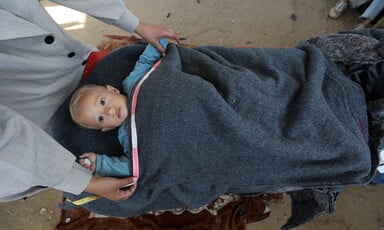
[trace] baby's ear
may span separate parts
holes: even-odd
[[[119,94],[120,92],[118,89],[110,85],[106,85],[106,89],[111,92],[113,92]]]

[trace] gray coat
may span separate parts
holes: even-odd
[[[64,100],[79,84],[86,60],[91,52],[97,48],[82,44],[69,36],[50,16],[38,0],[1,0],[0,5],[0,103],[0,173],[2,177],[0,188],[0,201],[6,201],[18,199],[38,192],[45,188],[53,188],[73,193],[79,193],[84,190],[89,182],[91,175],[75,163],[75,157],[69,152],[54,141],[43,130],[50,132],[50,124],[54,113]],[[126,9],[123,0],[109,0],[107,5],[104,0],[90,0],[74,1],[56,0],[55,2],[86,13],[106,23],[115,25],[127,31],[133,32],[138,25],[139,19]]]

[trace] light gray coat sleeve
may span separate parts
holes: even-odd
[[[124,30],[131,32],[135,31],[136,28],[139,23],[139,19],[131,12],[127,9],[123,0],[107,0],[109,1],[101,0],[51,0],[51,1],[85,13],[98,19],[108,24],[116,26]]]
[[[80,166],[75,161],[75,157],[58,144],[43,131],[20,115],[4,106],[0,105],[0,173],[2,178],[2,182],[0,188],[0,202],[18,199],[38,192],[48,188],[52,188],[77,194],[83,191],[89,183],[91,177],[91,173]]]

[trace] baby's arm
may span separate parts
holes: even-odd
[[[125,92],[129,95],[131,95],[131,93],[135,85],[153,66],[160,58],[160,53],[151,45],[147,45],[146,49],[143,52],[140,56],[134,68],[130,74],[128,75],[122,83]],[[166,48],[168,44],[167,39],[163,38],[161,39],[160,40],[160,44],[165,48]]]
[[[85,153],[80,156],[80,164],[84,167],[90,170],[94,173],[100,176],[123,177],[131,176],[130,161],[127,156],[123,155],[118,157],[114,157],[102,154],[98,154],[91,152]],[[89,160],[91,164],[89,166]]]

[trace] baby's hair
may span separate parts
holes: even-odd
[[[69,106],[69,109],[72,120],[77,124],[85,128],[90,128],[78,121],[78,116],[77,105],[80,99],[90,90],[94,90],[103,86],[98,85],[94,84],[88,84],[79,88],[72,94]]]

